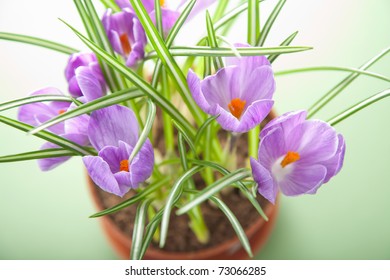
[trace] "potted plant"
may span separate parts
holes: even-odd
[[[332,118],[329,123],[306,119],[327,102],[321,102],[309,112],[297,111],[284,114],[272,121],[265,119],[272,109],[275,84],[271,63],[281,54],[309,50],[310,48],[288,46],[297,34],[290,35],[279,47],[262,48],[269,29],[285,1],[278,2],[262,33],[258,29],[258,1],[250,1],[234,8],[223,17],[224,3],[220,2],[213,19],[207,13],[205,23],[207,32],[199,47],[172,47],[173,39],[188,17],[201,8],[196,1],[187,1],[180,14],[173,8],[148,5],[148,1],[119,1],[107,4],[113,9],[106,11],[102,19],[98,17],[91,1],[75,1],[85,23],[89,39],[73,28],[69,26],[94,53],[75,53],[67,47],[49,43],[49,47],[72,53],[66,68],[70,97],[53,88],[45,88],[37,91],[27,98],[3,104],[3,109],[19,106],[18,121],[3,116],[0,121],[49,141],[38,151],[3,157],[2,161],[16,161],[37,158],[42,171],[53,169],[70,157],[80,155],[92,181],[105,191],[121,197],[130,194],[126,201],[92,216],[97,217],[118,211],[131,205],[136,205],[134,230],[132,235],[131,258],[142,258],[152,240],[161,247],[166,246],[172,214],[188,215],[188,223],[198,242],[207,244],[212,230],[206,224],[200,204],[219,209],[227,216],[244,249],[251,255],[249,241],[236,216],[224,202],[224,198],[241,193],[264,220],[268,219],[262,208],[275,203],[278,190],[289,196],[314,192],[340,171],[344,160],[345,144],[343,136],[331,127],[363,107],[388,95],[387,90]],[[249,9],[248,39],[246,43],[232,44],[219,35],[218,30],[238,12]],[[19,40],[42,45],[42,41],[12,34],[2,34],[4,39]],[[350,70],[352,80],[359,74],[381,77],[364,69]],[[173,57],[181,55],[188,57],[181,68]],[[261,204],[255,198],[256,193],[270,202]],[[147,72],[147,63],[154,65],[153,75]]]

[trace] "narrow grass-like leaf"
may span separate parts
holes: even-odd
[[[247,188],[244,184],[243,182],[239,181],[235,183],[237,186],[246,197],[252,204],[254,207],[263,218],[266,221],[268,221],[268,217],[265,214],[260,205],[256,199],[256,190],[253,195]],[[232,173],[225,168],[214,162],[209,162],[202,160],[197,160],[189,159],[188,161],[192,163],[197,165],[206,166],[216,170],[222,174],[227,175],[231,174]]]
[[[293,40],[294,40],[298,33],[298,31],[297,31],[293,33],[284,40],[280,45],[281,46],[289,46]],[[271,64],[281,55],[278,54],[274,54],[276,55],[271,55],[268,57],[268,61],[269,60]]]
[[[100,1],[107,9],[109,8],[113,10],[113,12],[119,12],[120,10],[120,9],[116,3],[114,2],[116,1],[110,0],[100,0]]]
[[[196,149],[193,141],[191,136],[186,133],[183,127],[173,120],[172,122],[175,127],[182,135],[188,144],[191,149],[194,153],[195,156],[196,154]]]
[[[34,95],[36,96],[31,96],[23,98],[5,102],[0,104],[0,112],[6,110],[24,105],[32,103],[50,101],[73,102],[72,101],[74,100],[71,98],[66,96],[54,95]]]
[[[213,25],[210,15],[208,11],[206,11],[206,24],[208,36],[208,41],[210,45],[211,48],[218,48],[218,43],[216,37],[215,31]],[[215,70],[218,71],[218,69],[223,68],[224,66],[222,59],[222,58],[217,56],[213,59],[214,63]]]
[[[0,32],[0,39],[24,43],[46,48],[49,49],[69,55],[75,53],[80,51],[62,44],[39,38],[25,35],[17,34],[12,33]]]
[[[160,0],[154,0],[155,14],[155,20],[157,29],[161,37],[163,38],[164,36],[162,22],[161,5]]]
[[[237,48],[234,51],[230,48],[224,47],[214,48],[203,46],[188,47],[182,46],[170,48],[170,52],[172,56],[207,56],[216,57],[221,56],[225,57],[232,56],[236,56],[237,52],[242,56],[250,56],[267,55],[278,54],[293,53],[298,52],[307,51],[312,49],[312,47],[302,46],[287,46],[265,47],[259,47]],[[157,56],[155,52],[151,52],[146,59],[156,58]]]
[[[351,107],[339,114],[328,120],[328,123],[333,126],[344,120],[350,116],[354,114],[368,106],[382,99],[390,96],[390,89],[387,89],[368,98],[362,101]]]
[[[352,73],[336,85],[330,90],[326,93],[308,109],[308,117],[310,118],[328,103],[333,99],[341,92],[350,84],[361,74],[358,73]],[[390,52],[390,48],[388,48],[383,51],[368,61],[360,67],[358,68],[361,70],[365,70],[367,69],[376,62],[378,61],[384,56]]]
[[[171,178],[169,177],[164,177],[162,179],[152,183],[145,188],[145,189],[138,193],[134,196],[110,208],[101,211],[90,216],[90,218],[95,218],[103,216],[114,213],[123,209],[130,206],[131,205],[145,199],[148,196],[154,193],[160,188],[169,182]]]
[[[170,217],[171,211],[179,199],[182,193],[185,182],[195,174],[200,171],[204,167],[200,166],[195,166],[190,169],[177,179],[169,194],[165,204],[165,207],[162,218],[161,226],[160,247],[164,247],[166,241],[169,224]]]
[[[219,192],[224,188],[230,186],[235,183],[251,176],[251,172],[246,169],[239,169],[227,175],[210,185],[198,193],[192,200],[181,207],[176,213],[177,215],[181,215],[187,212],[192,208],[198,205],[208,199],[215,194]]]
[[[45,158],[49,158],[67,156],[78,156],[79,154],[72,151],[67,150],[65,149],[60,148],[56,149],[48,149],[29,152],[16,154],[12,155],[2,156],[0,158],[0,163],[7,162],[13,162],[20,161],[33,160]]]
[[[284,5],[286,1],[287,0],[279,0],[279,1],[271,13],[266,22],[261,32],[256,45],[259,46],[263,46],[266,39],[276,19]]]
[[[350,72],[354,73],[368,76],[389,82],[390,82],[390,78],[387,77],[376,73],[363,70],[355,68],[344,67],[330,66],[316,66],[314,67],[309,67],[293,69],[279,71],[275,72],[275,75],[281,75],[294,74],[303,72],[324,71],[333,71]]]
[[[168,155],[173,153],[175,147],[173,123],[172,125],[171,117],[168,114],[163,111],[162,113],[163,121],[164,136],[165,142],[166,154]],[[163,67],[161,74],[161,94],[168,100],[172,99],[171,98],[171,93],[169,87],[169,83],[167,74],[165,69]]]
[[[220,19],[225,13],[227,7],[229,3],[229,0],[224,0],[226,1],[218,1],[218,5],[213,15],[213,22],[214,22]]]
[[[253,46],[256,44],[260,31],[260,17],[259,4],[258,0],[248,0],[248,21],[247,26],[248,24],[247,40],[249,44]]]
[[[217,198],[218,197],[211,196],[210,198],[226,216],[230,222],[235,232],[243,247],[246,251],[248,253],[249,257],[253,257],[252,251],[250,245],[248,238],[245,233],[245,232],[234,214],[223,201]]]
[[[129,68],[124,65],[120,63],[113,57],[99,47],[94,43],[89,40],[68,24],[63,22],[68,25],[85,44],[99,56],[103,59],[110,65],[116,69],[120,72],[130,81],[138,88],[142,91],[167,113],[178,123],[184,128],[186,132],[193,136],[195,135],[195,130],[185,117],[177,110],[171,102],[167,100],[163,97],[147,82],[140,77]]]
[[[131,153],[129,159],[130,164],[132,161],[141,149],[144,144],[148,138],[150,132],[152,128],[156,114],[156,107],[154,103],[149,99],[147,103],[148,103],[147,111],[147,115],[143,130],[139,137],[139,138]]]
[[[38,137],[45,140],[55,144],[68,150],[76,152],[77,154],[84,155],[90,155],[91,151],[73,142],[55,134],[48,131],[41,131],[38,133],[34,134],[34,136]],[[0,116],[0,122],[6,124],[22,131],[28,132],[29,131],[33,128],[33,126],[8,118],[4,116]]]
[[[196,0],[191,0],[184,9],[181,13],[179,17],[170,31],[166,39],[166,44],[167,48],[170,48],[179,31],[186,20],[196,2]],[[155,67],[152,80],[152,87],[156,87],[157,86],[159,74],[161,70],[162,64],[161,60],[158,60]]]
[[[133,88],[131,89],[127,89],[114,93],[110,95],[104,96],[90,102],[79,105],[78,107],[72,110],[68,111],[53,118],[39,126],[33,129],[30,133],[34,134],[38,132],[51,126],[64,121],[68,119],[76,117],[83,114],[89,113],[93,111],[113,105],[118,104],[127,100],[142,97],[145,95],[137,89]]]
[[[170,53],[162,38],[159,34],[156,28],[150,18],[148,14],[143,6],[140,1],[130,0],[135,12],[137,15],[146,33],[148,38],[154,49],[157,53],[164,66],[172,80],[176,85],[179,92],[192,115],[196,122],[199,124],[202,122],[202,115],[199,108],[196,104],[192,97],[189,89],[187,85],[186,79],[182,71]]]
[[[142,259],[148,248],[153,238],[153,237],[157,230],[160,222],[161,222],[163,212],[165,208],[163,207],[154,217],[149,223],[146,227],[145,235],[144,238],[141,250],[139,257],[139,259]]]
[[[215,119],[219,117],[219,115],[214,115],[216,116],[212,116],[207,119],[198,130],[194,141],[194,146],[197,147],[199,145],[200,141],[208,126],[210,126]]]
[[[130,257],[131,260],[135,260],[139,259],[139,256],[141,252],[143,237],[146,220],[146,216],[147,210],[151,202],[150,200],[146,200],[141,202],[137,209],[135,216],[134,226],[133,230],[132,241]]]

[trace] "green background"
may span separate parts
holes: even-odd
[[[269,241],[257,258],[266,259],[390,259],[390,146],[389,142],[390,100],[384,100],[337,125],[336,129],[344,135],[347,145],[344,168],[339,175],[323,186],[315,196],[281,197],[280,212],[275,229]],[[116,259],[115,255],[102,233],[98,220],[87,219],[94,211],[86,185],[86,178],[80,158],[75,158],[55,170],[45,173],[39,171],[36,162],[9,163],[0,165],[0,259]],[[297,0],[288,2],[276,23],[267,42],[269,46],[279,44],[283,39],[296,30],[300,32],[294,44],[313,46],[313,51],[283,56],[274,65],[275,70],[321,65],[358,67],[390,45],[390,2],[386,0],[363,1],[339,0]],[[62,73],[68,59],[65,55],[31,46],[0,41],[0,102],[25,96],[34,90],[47,86],[55,86],[66,92],[66,83]],[[0,31],[14,32],[47,38],[83,49],[81,44],[57,18],[62,18],[81,29],[81,23],[71,1],[0,1]],[[287,111],[306,108],[347,74],[337,72],[317,72],[277,77],[276,110],[280,113]],[[360,77],[316,117],[326,120],[351,105],[388,87],[388,83],[365,77]],[[0,155],[36,150],[44,142],[0,124]],[[390,76],[389,55],[369,70]],[[236,25],[231,40],[236,42],[246,29],[245,20]],[[262,22],[276,1],[270,0],[262,4]],[[192,40],[193,30],[187,32],[181,35],[181,40]],[[11,110],[5,115],[15,117],[16,110]]]

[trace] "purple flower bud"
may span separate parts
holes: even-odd
[[[300,111],[287,113],[275,119],[266,125],[260,134],[261,140],[258,153],[258,160],[251,158],[251,164],[253,176],[258,185],[258,189],[260,194],[274,204],[279,189],[284,194],[288,196],[295,196],[303,194],[315,194],[319,187],[328,181],[339,172],[343,165],[345,150],[345,142],[343,136],[335,131],[335,129],[325,122],[318,120],[306,120],[306,111]]]
[[[261,123],[261,122],[269,113],[274,103],[272,97],[275,90],[275,82],[272,69],[269,62],[263,55],[259,57],[251,57],[235,58],[227,60],[228,66],[222,68],[215,74],[207,77],[201,82],[194,72],[190,70],[187,77],[187,81],[195,101],[202,110],[208,114],[213,115],[218,115],[217,122],[221,125],[223,129],[234,132],[243,133],[248,131]]]
[[[92,180],[101,188],[106,191],[117,195],[122,196],[132,188],[136,188],[152,174],[154,162],[154,158],[153,147],[148,139],[131,162],[129,162],[129,158],[132,151],[138,140],[138,124],[134,114],[129,108],[117,105],[113,105],[93,112],[89,123],[88,130],[89,139],[93,146],[98,152],[98,156],[86,156],[82,158]]]
[[[99,65],[96,57],[94,53],[75,53],[70,56],[65,71],[65,76],[67,80],[69,85],[68,89],[72,96],[76,98],[82,96],[82,91],[76,77],[76,70],[80,67],[88,67],[93,74],[97,79],[102,89],[102,92],[105,92],[106,86],[105,80]]]

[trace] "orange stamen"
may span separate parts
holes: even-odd
[[[66,112],[66,110],[62,109],[58,111],[58,115],[60,115]]]
[[[124,50],[125,55],[129,55],[129,53],[130,53],[132,49],[127,34],[123,33],[120,37],[120,41],[122,46],[123,52]]]
[[[246,102],[245,100],[241,100],[240,98],[234,98],[236,99],[232,99],[230,103],[229,102],[228,107],[232,115],[236,117],[238,119],[240,118],[244,110],[244,109]]]
[[[160,0],[160,6],[163,6],[165,4],[165,0]]]
[[[122,160],[120,163],[120,171],[124,171],[129,172],[129,161],[127,160]]]
[[[283,168],[289,164],[293,163],[294,162],[299,160],[300,158],[300,157],[299,153],[290,151],[288,151],[286,155],[283,160],[282,159],[281,165]]]

